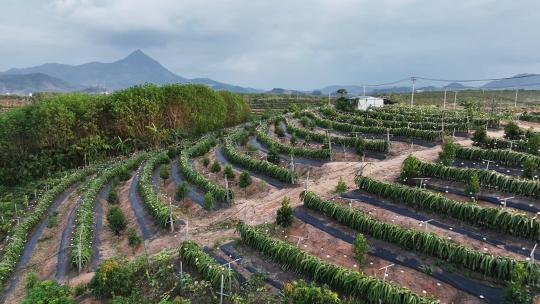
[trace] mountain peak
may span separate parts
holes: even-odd
[[[128,55],[128,56],[121,60],[122,61],[126,61],[136,63],[149,62],[154,62],[156,61],[139,49],[137,49]]]

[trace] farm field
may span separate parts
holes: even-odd
[[[113,102],[129,95],[132,108],[143,105],[150,94],[160,102],[152,117],[137,116],[121,107],[103,117],[118,115],[128,127],[116,126],[101,134],[106,145],[109,134],[114,134],[116,145],[99,156],[65,154],[74,165],[46,178],[35,173],[36,182],[16,191],[6,187],[5,192],[26,198],[6,202],[0,246],[0,303],[31,303],[48,288],[70,303],[278,303],[315,292],[329,303],[498,303],[536,299],[540,285],[540,254],[535,249],[540,236],[540,183],[537,176],[540,163],[540,122],[522,115],[525,120],[510,121],[508,116],[487,111],[445,110],[436,107],[391,105],[362,111],[345,112],[321,100],[290,107],[293,102],[280,103],[269,117],[248,117],[249,110],[261,114],[266,106],[232,93],[218,93],[198,85],[141,86],[108,96]],[[216,109],[202,113],[185,102],[184,95],[201,102],[210,97]],[[48,103],[48,107],[66,102],[67,109],[78,109],[67,96]],[[96,102],[101,110],[106,101],[85,96],[87,105]],[[198,114],[212,117],[211,121],[197,121]],[[97,125],[103,112],[95,111]],[[181,116],[192,109],[193,118]]]

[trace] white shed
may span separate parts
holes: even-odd
[[[383,107],[384,105],[384,99],[382,98],[370,96],[356,96],[349,99],[351,99],[356,104],[356,108],[359,110],[367,110],[369,106],[374,107]]]

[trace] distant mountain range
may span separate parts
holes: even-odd
[[[137,84],[152,83],[160,85],[170,83],[191,83],[204,84],[212,88],[220,90],[228,90],[238,92],[262,92],[259,90],[232,85],[205,78],[188,79],[175,74],[164,67],[158,62],[147,55],[140,50],[136,50],[125,58],[111,63],[94,62],[78,65],[70,65],[54,63],[49,63],[34,67],[24,68],[14,68],[0,74],[5,78],[0,78],[0,93],[26,93],[42,91],[62,92],[71,91],[77,91],[96,92],[101,90],[112,91],[129,87]]]
[[[207,78],[199,78],[189,79],[175,74],[147,55],[140,50],[136,50],[123,59],[110,63],[94,62],[77,65],[50,63],[28,68],[13,68],[0,74],[0,93],[26,94],[34,92],[64,92],[79,91],[91,93],[97,93],[117,90],[144,83],[152,83],[160,85],[170,83],[189,83],[204,84],[216,90],[227,90],[244,93],[259,93],[301,95],[336,95],[337,90],[343,88],[347,90],[350,95],[363,95],[363,87],[359,85],[332,85],[310,91],[276,88],[268,91],[238,86],[220,82]],[[489,82],[477,88],[494,89],[506,88],[511,89],[540,89],[540,74],[520,74],[508,79]],[[381,94],[395,92],[411,92],[411,86],[366,87],[366,93],[373,94]],[[474,88],[457,82],[453,82],[441,87],[432,86],[416,87],[418,91],[464,90]]]

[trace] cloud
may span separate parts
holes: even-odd
[[[69,63],[81,63],[95,60],[110,61],[123,57],[134,49],[141,48],[178,74],[188,77],[207,77],[241,85],[266,88],[279,87],[311,89],[330,84],[352,84],[382,82],[419,74],[436,77],[456,78],[503,76],[524,72],[538,72],[540,41],[537,36],[540,20],[536,16],[540,3],[534,0],[524,0],[517,3],[500,0],[441,1],[417,0],[298,0],[294,1],[232,0],[54,0],[45,4],[39,0],[18,1],[9,0],[3,11],[0,39],[11,42],[0,48],[0,57],[10,59],[0,61],[0,69],[6,69],[14,65],[24,66],[53,61]]]

